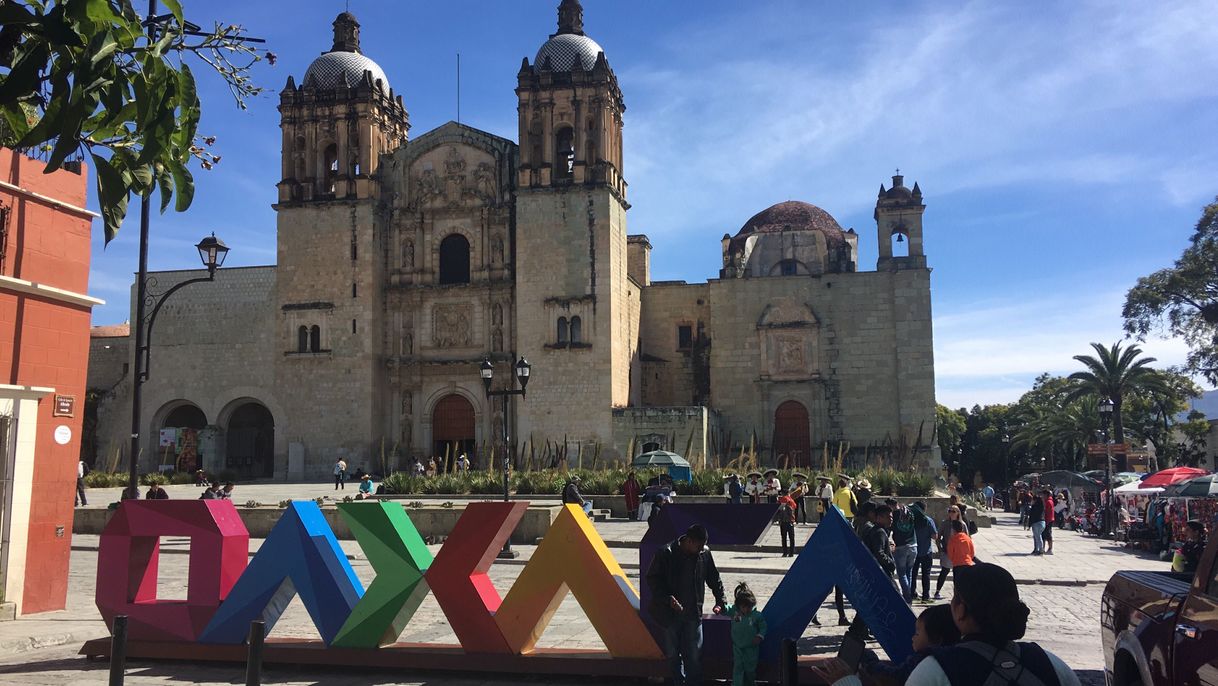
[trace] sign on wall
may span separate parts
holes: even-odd
[[[69,395],[61,395],[57,394],[54,396],[53,413],[53,417],[66,417],[73,418],[75,415],[75,396]]]

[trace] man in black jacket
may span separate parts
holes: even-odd
[[[710,551],[706,545],[708,536],[705,526],[694,524],[680,538],[658,550],[644,578],[652,593],[649,611],[654,620],[664,629],[666,655],[669,661],[675,684],[701,684],[700,654],[702,645],[702,620],[705,589],[710,588],[715,600],[714,612],[719,612],[726,602],[724,588]]]

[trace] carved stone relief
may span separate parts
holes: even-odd
[[[503,333],[501,329],[494,329],[492,340],[492,348],[493,352],[503,352]]]
[[[777,351],[777,371],[781,372],[794,373],[804,371],[805,365],[803,336],[776,336],[775,340]]]
[[[502,325],[503,321],[503,309],[501,304],[497,303],[493,305],[492,312],[492,324],[496,326]]]
[[[433,326],[432,343],[437,347],[466,347],[470,345],[471,337],[472,307],[467,304],[436,304],[433,309]]]
[[[402,254],[403,267],[407,269],[413,269],[415,256],[414,243],[410,240],[403,241]]]

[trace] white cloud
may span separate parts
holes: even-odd
[[[1030,388],[1034,378],[1042,372],[1064,375],[1081,369],[1073,355],[1095,354],[1089,344],[1093,342],[1109,345],[1124,338],[1119,314],[1124,292],[1089,293],[1076,292],[1025,300],[1013,293],[1003,302],[980,303],[936,316],[934,324],[937,389],[938,402],[953,407],[1014,401]],[[1157,359],[1156,368],[1182,364],[1188,349],[1180,340],[1150,339],[1139,345],[1146,354]]]

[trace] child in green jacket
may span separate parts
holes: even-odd
[[[766,634],[766,622],[761,612],[756,609],[757,603],[756,597],[746,583],[742,582],[735,588],[734,603],[722,608],[722,613],[731,617],[732,622],[731,635],[733,658],[733,686],[754,686],[760,646]]]

